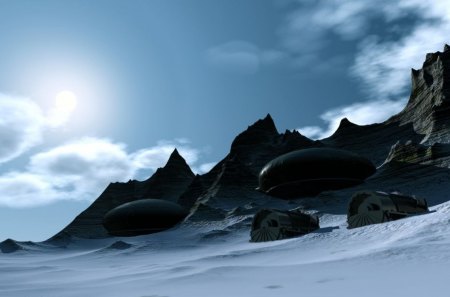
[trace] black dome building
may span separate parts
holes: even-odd
[[[267,163],[261,171],[259,177],[259,186],[257,189],[269,195],[287,199],[301,197],[314,196],[323,191],[340,189],[353,186],[361,183],[376,171],[375,167],[369,160],[354,153],[340,149],[326,148],[311,148],[291,152],[280,156]]]
[[[110,235],[117,236],[134,236],[148,234],[163,231],[172,227],[183,220],[188,214],[181,206],[175,203],[163,200],[155,199],[142,199],[121,205],[113,209],[106,214],[103,219],[103,225]]]

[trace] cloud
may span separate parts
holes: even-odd
[[[0,164],[9,161],[21,155],[26,152],[31,148],[42,143],[42,136],[45,130],[49,128],[56,128],[65,124],[68,120],[70,116],[70,112],[66,111],[64,113],[60,112],[56,108],[52,108],[48,115],[45,115],[42,109],[33,101],[27,98],[11,96],[0,93]]]
[[[318,139],[323,138],[322,135],[326,134],[322,127],[316,126],[306,126],[304,127],[303,127],[295,129],[303,135],[311,139]]]
[[[420,0],[403,0],[395,2],[395,9],[392,11],[408,11],[414,13],[417,17],[418,21],[406,34],[397,40],[390,41],[386,41],[378,36],[373,36],[366,39],[362,42],[352,70],[355,75],[361,79],[363,83],[370,93],[376,96],[393,97],[397,96],[408,91],[410,84],[410,68],[421,68],[426,53],[442,50],[445,43],[449,43],[450,21],[450,2],[446,1]],[[397,16],[394,13],[393,19]],[[386,15],[389,12],[385,10]]]
[[[63,197],[58,197],[57,193],[52,189],[52,185],[41,176],[26,172],[12,172],[1,176],[0,177],[0,205],[11,207],[26,207],[32,205],[49,203]]]
[[[132,166],[123,144],[114,143],[106,139],[85,138],[67,143],[44,152],[39,153],[32,156],[26,170],[22,172],[10,172],[0,176],[0,205],[12,207],[25,207],[46,204],[59,200],[71,199],[76,200],[91,199],[99,195],[104,188],[111,182],[120,181],[126,181],[134,176],[136,169]]]
[[[0,163],[14,159],[32,147],[38,144],[42,141],[42,131],[45,124],[45,119],[39,106],[31,100],[24,98],[17,98],[0,94]]]
[[[160,167],[164,166],[168,159],[170,155],[174,150],[176,148],[186,161],[189,164],[195,164],[198,160],[200,152],[198,149],[193,148],[188,145],[189,142],[184,138],[171,141],[163,140],[158,142],[156,146],[139,150],[131,155],[130,157],[136,168],[141,169],[148,169],[155,170]]]
[[[119,143],[114,143],[107,139],[88,138],[84,138],[79,140],[62,145],[45,152],[39,153],[31,157],[28,171],[43,177],[51,182],[52,186],[55,191],[65,192],[75,197],[75,199],[88,199],[97,194],[111,182],[126,181],[133,177],[137,169],[133,167],[130,161],[124,145]]]
[[[158,168],[164,166],[170,155],[176,147],[195,173],[203,173],[209,171],[215,163],[197,164],[203,150],[196,149],[189,146],[189,139],[179,139],[172,141],[160,141],[155,146],[128,153],[125,145],[106,139],[87,137],[66,143],[43,152],[38,153],[30,157],[29,163],[23,172],[11,172],[0,175],[0,205],[11,207],[28,207],[46,204],[62,200],[92,200],[100,195],[110,182],[124,182],[141,176],[143,171],[154,171]]]
[[[406,103],[405,99],[410,89],[410,68],[421,68],[426,53],[442,50],[444,44],[449,42],[448,32],[450,32],[450,1],[416,0],[405,0],[395,1],[381,0],[375,5],[369,1],[349,0],[324,0],[320,1],[306,0],[297,2],[297,9],[286,17],[285,22],[280,31],[280,35],[285,49],[294,57],[293,65],[300,68],[310,67],[316,70],[318,63],[328,63],[329,59],[334,59],[339,53],[330,54],[329,39],[338,37],[341,43],[354,45],[357,50],[348,69],[349,73],[361,83],[361,90],[367,94],[369,101],[351,104],[324,112],[320,117],[325,122],[325,128],[317,126],[308,126],[297,129],[306,136],[317,139],[329,136],[336,130],[341,119],[345,117],[358,124],[369,124],[382,121],[401,110]],[[345,60],[339,65],[340,69],[346,65]]]
[[[346,118],[352,122],[359,125],[364,125],[383,122],[391,116],[401,111],[406,103],[405,99],[401,100],[380,100],[356,103],[349,105],[329,110],[323,113],[320,117],[325,123],[326,128],[315,126],[308,126],[296,129],[298,131],[303,135],[313,139],[321,139],[332,135],[338,127],[340,122],[343,118]]]
[[[262,66],[276,63],[284,59],[285,53],[273,49],[265,50],[259,48],[255,45],[249,42],[243,41],[231,41],[211,48],[207,51],[206,56],[208,63],[213,66],[224,71],[243,74],[252,74],[257,72]]]
[[[407,92],[410,86],[410,68],[420,69],[425,57],[426,53],[442,50],[444,44],[449,42],[447,32],[450,32],[450,21],[446,21],[437,25],[425,24],[418,26],[410,35],[406,36],[397,42],[381,42],[376,38],[368,39],[361,45],[361,49],[355,60],[355,63],[352,68],[353,74],[359,78],[367,89],[369,94],[375,96],[394,97]]]
[[[420,0],[401,0],[397,1],[379,0],[375,6],[371,1],[348,0],[304,0],[296,2],[298,7],[291,13],[286,16],[284,23],[280,29],[280,34],[284,48],[291,53],[294,58],[294,65],[298,67],[315,67],[318,63],[326,61],[339,53],[329,54],[329,40],[337,36],[343,44],[355,44],[357,49],[353,64],[350,69],[350,73],[362,83],[362,88],[371,99],[382,98],[397,98],[408,92],[410,81],[410,68],[420,68],[426,53],[441,50],[444,44],[449,42],[448,32],[450,32],[450,1]]]
[[[330,34],[336,35],[345,40],[353,40],[363,35],[367,31],[371,19],[375,17],[378,12],[377,7],[385,5],[385,1],[381,0],[375,7],[370,1],[341,0],[308,1],[297,1],[299,8],[288,14],[279,32],[282,39],[282,43],[288,51],[302,55],[315,55],[320,50],[326,48]]]
[[[193,172],[197,174],[203,174],[208,172],[218,163],[216,162],[208,162],[210,163],[205,163],[198,166],[198,167],[196,166],[192,167]]]

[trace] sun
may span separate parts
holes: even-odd
[[[55,98],[55,104],[57,109],[61,111],[68,112],[74,111],[76,107],[78,102],[77,103],[77,98],[75,94],[73,92],[65,90],[58,93]]]

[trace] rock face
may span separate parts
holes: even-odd
[[[334,134],[328,138],[321,141],[328,146],[352,151],[371,160],[377,166],[381,165],[385,160],[393,144],[399,141],[405,142],[411,140],[415,142],[419,142],[425,137],[414,132],[413,123],[407,123],[402,125],[398,122],[393,122],[360,126],[352,123],[345,118],[342,120],[340,125]]]
[[[162,199],[177,203],[191,211],[184,223],[219,221],[235,216],[254,214],[261,208],[312,208],[320,212],[346,213],[349,199],[355,191],[367,189],[379,190],[388,192],[398,190],[407,194],[415,194],[427,198],[430,205],[441,203],[447,199],[444,195],[438,193],[450,192],[450,153],[450,47],[446,46],[443,52],[428,54],[421,70],[412,70],[412,89],[410,98],[404,110],[383,123],[360,126],[343,119],[337,131],[331,136],[320,141],[313,141],[296,132],[279,133],[270,115],[256,122],[236,137],[231,146],[230,151],[211,171],[203,175],[194,175],[182,157],[175,151],[164,168],[158,169],[152,177],[143,182],[111,183],[96,201],[63,230],[50,240],[56,244],[67,244],[72,236],[84,238],[103,238],[108,236],[102,225],[102,219],[106,212],[122,204],[144,198]],[[268,162],[281,155],[300,149],[323,147],[339,148],[354,152],[370,160],[378,167],[376,173],[366,180],[364,184],[348,189],[321,193],[318,197],[287,202],[282,201],[255,190],[258,185],[258,176],[261,170]],[[436,186],[440,187],[441,191],[435,191]]]
[[[22,248],[18,243],[11,239],[8,239],[0,243],[0,251],[3,253],[13,253],[18,251],[23,250],[23,246]]]
[[[408,123],[412,123],[416,132],[425,136],[423,141],[432,144],[437,142],[446,143],[450,143],[450,72],[450,47],[446,45],[443,52],[439,52],[427,54],[422,69],[418,70],[412,69],[412,89],[409,101],[407,105],[403,111],[389,120],[388,123],[398,122],[402,125]]]
[[[215,217],[219,220],[223,215],[223,211],[228,212],[237,207],[250,208],[255,212],[259,207],[269,202],[272,198],[255,190],[258,186],[258,175],[265,164],[280,155],[303,148],[322,147],[322,143],[308,139],[297,132],[287,132],[280,134],[277,130],[271,116],[267,115],[264,119],[259,120],[236,137],[231,146],[230,153],[208,173],[202,176],[197,176],[195,180],[180,198],[178,202],[182,205],[192,208],[192,215],[188,218],[195,221],[200,217]]]
[[[68,242],[64,239],[69,236],[73,236],[81,238],[104,238],[109,236],[102,224],[103,217],[109,211],[122,204],[133,201],[150,198],[171,201],[176,201],[181,194],[185,191],[194,178],[194,174],[186,162],[180,155],[176,149],[171,155],[167,163],[164,167],[157,170],[152,177],[143,182],[135,181],[130,181],[127,183],[111,183],[99,197],[84,211],[79,215],[65,228],[59,233],[50,239],[49,241],[59,245],[61,241],[63,245]]]

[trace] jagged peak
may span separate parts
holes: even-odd
[[[343,117],[345,118],[341,119],[338,129],[348,128],[350,127],[354,127],[358,126],[358,125],[354,123],[349,120],[347,119],[349,118]]]
[[[350,128],[356,127],[360,127],[360,126],[354,123],[349,120],[347,120],[349,119],[345,117],[343,118],[342,118],[338,127],[331,137],[332,137],[339,134],[344,133],[344,131]]]
[[[171,154],[168,160],[168,162],[172,160],[177,160],[181,159],[184,160],[184,159],[179,152],[177,148],[175,148]]]
[[[273,132],[278,134],[278,132],[273,119],[269,112],[265,118],[257,120],[256,122],[248,127],[247,131],[251,129],[259,129],[263,130],[263,129],[269,132]]]
[[[377,123],[376,123],[368,125],[359,125],[352,122],[345,117],[346,118],[342,118],[338,127],[332,135],[325,139],[335,139],[336,137],[341,138],[351,137],[352,133],[363,133],[364,129],[369,126],[373,126],[382,125]]]
[[[425,60],[422,66],[422,69],[418,70],[418,72],[435,63],[436,62],[441,62],[441,60],[448,60],[450,57],[450,46],[447,44],[445,44],[442,53],[441,51],[437,51],[432,53],[427,53],[425,59]]]
[[[271,141],[275,137],[279,135],[274,122],[270,114],[268,114],[264,119],[260,119],[253,124],[249,126],[246,130],[239,134],[234,140],[231,146],[232,150],[237,146],[242,145],[255,145],[260,144],[267,141]]]
[[[450,50],[450,46],[447,44],[445,44],[444,47],[444,52],[446,52]]]
[[[169,157],[169,158],[166,164],[163,168],[163,169],[166,168],[177,167],[179,171],[180,167],[180,166],[185,169],[191,172],[194,177],[194,173],[191,170],[190,166],[188,165],[186,161],[181,155],[177,149],[176,147],[174,150]]]

